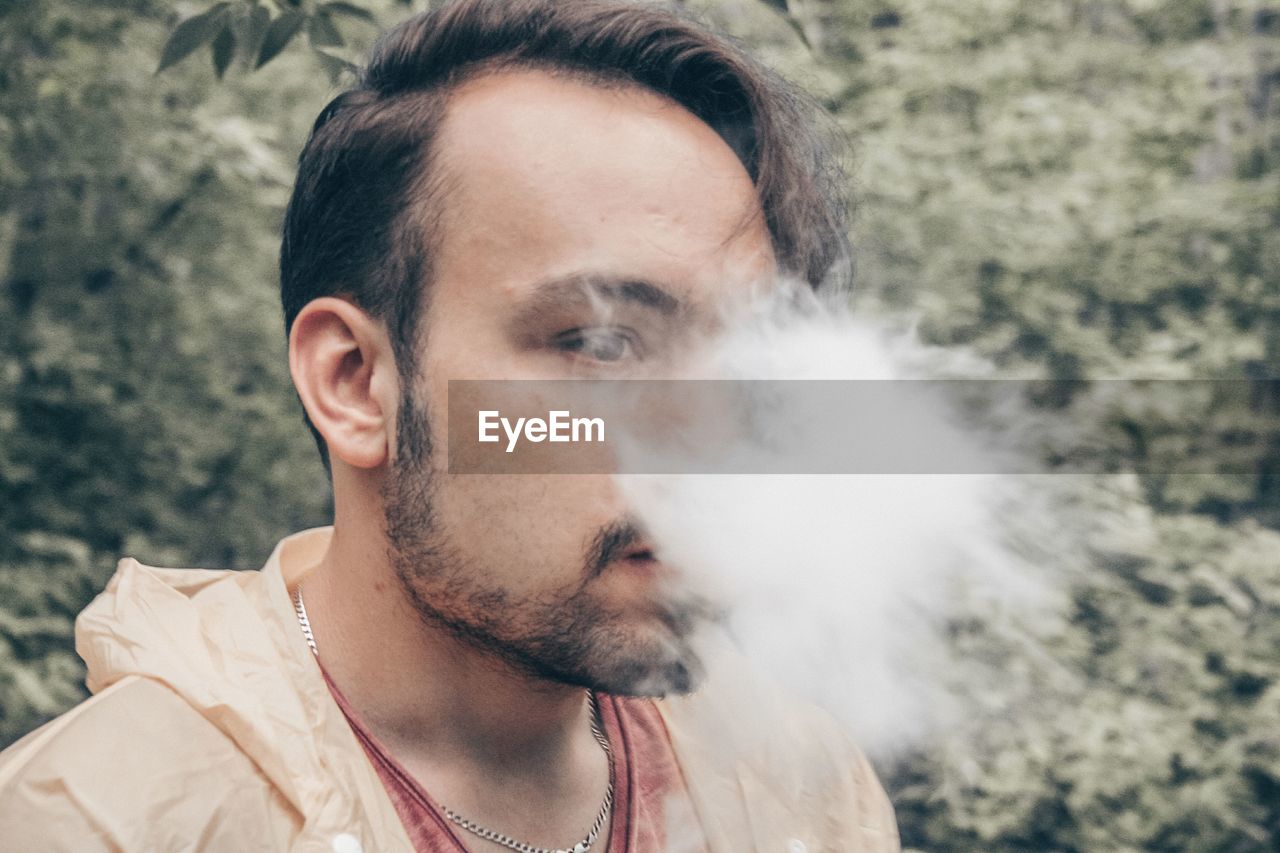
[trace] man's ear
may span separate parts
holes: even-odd
[[[384,325],[351,303],[335,297],[321,297],[305,305],[292,324],[289,341],[289,365],[294,385],[313,425],[325,439],[330,455],[358,468],[374,468],[387,461],[394,428],[399,383],[391,344]]]

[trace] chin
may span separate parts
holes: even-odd
[[[584,685],[611,695],[655,698],[690,693],[701,684],[705,672],[702,659],[687,636],[676,635],[664,626],[646,630],[608,631],[606,637],[594,638],[583,667]]]

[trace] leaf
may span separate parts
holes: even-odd
[[[267,28],[255,67],[259,68],[271,60],[281,52],[298,32],[306,21],[306,17],[304,13],[297,11],[284,13],[274,19]]]
[[[256,56],[260,51],[266,32],[271,20],[267,7],[255,6],[250,13],[246,22],[243,37],[243,48],[246,56]]]
[[[359,70],[355,65],[339,57],[316,48],[315,54],[333,83],[337,83],[345,72],[355,73]]]
[[[341,47],[344,43],[341,35],[325,12],[321,11],[310,19],[308,33],[311,44],[315,47]]]
[[[182,21],[175,29],[165,44],[156,73],[160,72],[180,61],[202,46],[214,39],[223,29],[229,3],[221,2],[202,13]]]
[[[215,74],[221,80],[235,54],[235,36],[230,26],[225,26],[212,43],[211,50]]]
[[[798,36],[805,47],[812,52],[813,47],[802,24],[790,7],[788,0],[759,0],[762,4],[779,13]]]
[[[799,38],[806,48],[812,52],[813,46],[801,22],[793,15],[787,13],[786,18],[787,22]]]
[[[359,19],[375,25],[377,24],[376,19],[372,12],[366,9],[347,2],[330,2],[322,5],[321,9],[326,12],[345,15]]]

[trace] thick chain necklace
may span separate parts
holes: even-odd
[[[606,755],[609,762],[609,779],[603,802],[594,822],[585,838],[570,848],[544,848],[518,841],[508,836],[483,827],[440,804],[440,808],[449,820],[466,831],[483,839],[523,853],[589,853],[612,809],[614,792],[613,779],[613,760],[610,745],[600,726],[598,701],[593,691],[587,691],[591,707],[591,733]],[[311,627],[299,586],[294,590],[293,603],[301,630],[312,653],[318,658],[318,649]]]

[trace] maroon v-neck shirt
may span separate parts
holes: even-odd
[[[614,800],[612,820],[607,847],[598,843],[593,850],[611,853],[661,853],[668,850],[668,829],[681,834],[676,847],[681,851],[697,851],[706,849],[693,817],[693,810],[662,719],[653,701],[597,694],[604,731],[614,756]],[[466,832],[450,822],[427,792],[379,742],[363,724],[326,672],[324,676],[331,692],[377,772],[417,853],[465,853],[468,848],[460,836]]]

